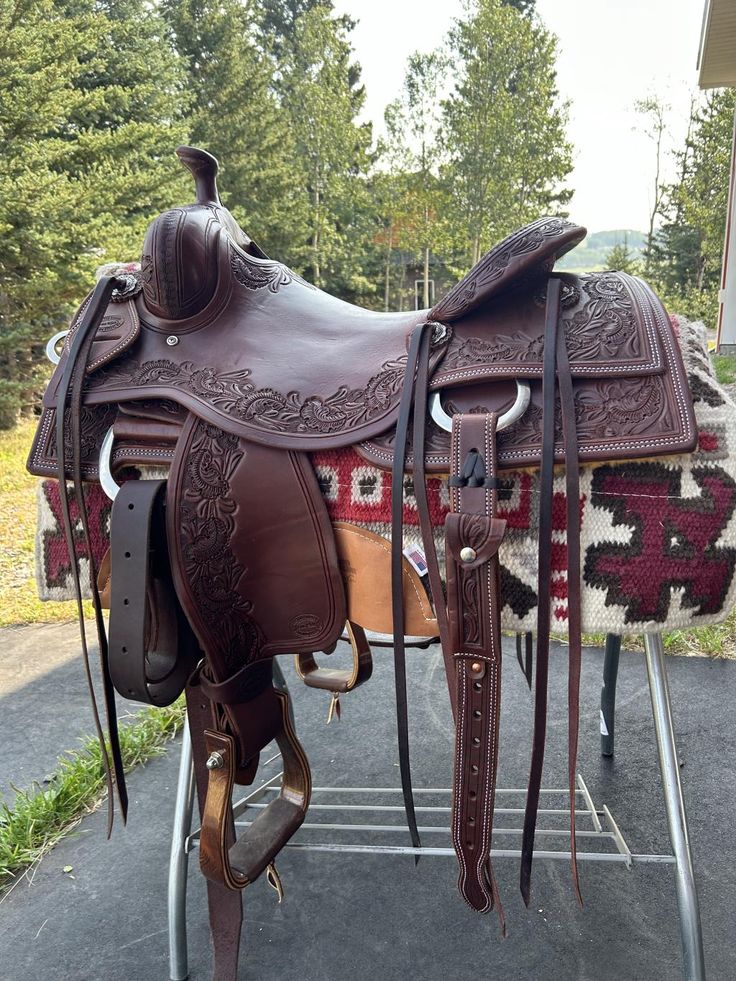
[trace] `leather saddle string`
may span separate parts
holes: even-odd
[[[412,785],[409,750],[406,657],[404,634],[405,628],[403,586],[403,482],[406,462],[409,425],[415,388],[415,378],[425,361],[429,360],[433,323],[423,323],[416,327],[411,336],[407,360],[407,366],[396,428],[396,439],[392,472],[392,526],[391,549],[392,591],[392,611],[397,722],[400,772],[404,805],[413,848],[421,848],[417,825]]]
[[[61,512],[69,556],[80,630],[80,637],[85,673],[90,694],[94,725],[99,742],[108,795],[108,836],[112,828],[114,809],[114,788],[116,788],[124,822],[127,815],[127,795],[118,735],[114,696],[107,669],[106,637],[95,576],[95,567],[81,477],[81,404],[89,351],[114,289],[119,285],[115,277],[103,277],[97,283],[81,321],[74,332],[57,393],[56,442]],[[72,473],[74,490],[88,552],[91,587],[102,669],[110,744],[113,763],[111,767],[100,717],[91,669],[84,617],[81,585],[66,477],[66,405],[71,393],[72,440],[73,448]]]
[[[542,453],[540,475],[537,646],[532,753],[521,848],[520,889],[525,905],[529,905],[535,830],[540,796],[546,733],[550,627],[552,527],[555,431],[555,396],[557,337],[560,301],[560,279],[551,276],[547,291],[544,342],[543,377]]]
[[[581,624],[580,527],[579,500],[580,491],[578,450],[574,395],[564,329],[560,328],[557,339],[557,364],[565,454],[566,490],[566,517],[569,663],[568,678],[568,769],[571,837],[570,842],[573,885],[578,903],[582,906],[576,851],[575,822],[577,750],[578,744],[582,630]]]
[[[457,720],[457,690],[455,681],[456,667],[452,654],[447,615],[446,599],[440,573],[431,520],[426,485],[425,447],[427,404],[429,385],[429,357],[420,357],[417,375],[413,414],[413,482],[433,604],[438,626],[453,719]],[[429,341],[425,338],[428,349]]]
[[[520,633],[516,632],[516,653],[517,661],[528,686],[531,692],[532,684],[533,660],[533,636],[531,632]],[[524,649],[522,652],[522,641]]]

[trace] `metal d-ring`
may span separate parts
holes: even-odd
[[[100,485],[108,498],[112,501],[114,501],[120,489],[119,485],[115,481],[112,474],[111,462],[114,439],[113,427],[110,427],[105,436],[101,446],[98,467],[98,476]]]
[[[511,408],[499,416],[496,427],[497,431],[507,428],[523,416],[530,403],[531,394],[529,381],[516,379],[517,392],[516,399]],[[440,428],[448,432],[452,432],[452,418],[444,409],[441,402],[441,391],[430,393],[428,405],[431,417]]]
[[[52,364],[57,365],[62,358],[57,350],[58,343],[68,335],[70,329],[64,329],[54,334],[48,341],[46,345],[45,352],[47,358]]]

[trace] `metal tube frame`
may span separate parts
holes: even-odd
[[[614,843],[617,851],[610,853],[590,853],[585,857],[595,861],[622,862],[629,868],[636,862],[651,862],[674,865],[682,947],[684,981],[706,981],[702,930],[686,814],[677,758],[670,696],[667,680],[661,634],[648,634],[644,636],[647,670],[665,805],[673,855],[633,855],[607,807],[596,810],[582,777],[578,778],[578,789],[593,823],[594,832],[581,832],[585,838],[598,837]],[[194,798],[194,789],[191,741],[186,727],[182,746],[170,860],[168,897],[169,919],[170,981],[184,981],[188,974],[186,927],[186,889],[189,852],[197,845],[198,831],[190,835]],[[405,846],[299,842],[286,847],[334,852],[398,854],[413,854],[415,850]],[[236,817],[249,807],[258,807],[257,801],[274,789],[278,775],[274,775],[235,806]],[[399,811],[399,806],[373,805],[317,805],[314,809]],[[315,791],[352,792],[370,794],[395,792],[395,788],[314,788]],[[452,848],[421,848],[422,855],[453,855]],[[569,858],[569,852],[545,851],[535,853],[540,858]],[[493,855],[500,857],[519,856],[517,849],[493,849]],[[326,830],[346,830],[346,824],[321,825]],[[377,830],[378,826],[352,826],[356,830]],[[614,700],[618,656],[612,676]],[[561,809],[546,808],[539,813],[559,814]],[[422,811],[447,811],[445,807],[425,807]],[[496,811],[516,812],[514,807]],[[498,793],[517,793],[513,790],[502,790]],[[437,787],[423,791],[437,793]],[[514,828],[503,832],[513,834]]]
[[[194,799],[194,774],[191,736],[187,720],[184,726],[174,817],[169,868],[168,886],[169,963],[171,981],[184,981],[188,976],[188,964],[186,918],[186,905],[188,862],[189,853],[188,838],[191,829]]]
[[[671,704],[664,657],[664,649],[661,634],[644,634],[647,671],[668,826],[676,864],[675,877],[680,923],[684,976],[687,981],[706,981],[702,929],[685,806],[677,756]]]
[[[616,689],[621,645],[621,637],[614,634],[606,634],[603,673],[603,684],[601,690],[600,719],[601,743],[601,752],[604,757],[612,757],[614,753]]]

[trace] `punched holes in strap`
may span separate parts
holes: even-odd
[[[453,420],[451,459],[453,464],[450,492],[452,510],[445,522],[448,610],[453,656],[456,666],[457,704],[452,833],[459,864],[459,891],[470,907],[483,913],[495,906],[504,931],[504,917],[490,863],[500,712],[501,652],[497,552],[505,531],[505,521],[496,517],[496,464],[495,453],[496,417],[492,414],[457,416]]]
[[[114,501],[111,516],[111,581],[109,662],[111,677],[116,690],[126,698],[160,706],[168,705],[180,694],[193,665],[188,654],[189,646],[180,636],[180,615],[170,575],[164,528],[165,480],[131,480],[123,484]]]

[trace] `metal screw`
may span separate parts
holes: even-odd
[[[171,347],[176,346],[179,342],[179,337],[176,335],[168,335],[166,339],[166,344]]]
[[[463,562],[469,563],[474,561],[477,556],[477,552],[471,547],[465,546],[467,547],[463,547],[460,553],[460,557]]]
[[[471,663],[471,671],[474,673],[479,673],[482,669],[482,665],[480,661],[476,661]]]
[[[206,768],[209,770],[216,770],[224,767],[224,760],[222,754],[218,752],[213,752],[208,758],[206,762]]]

